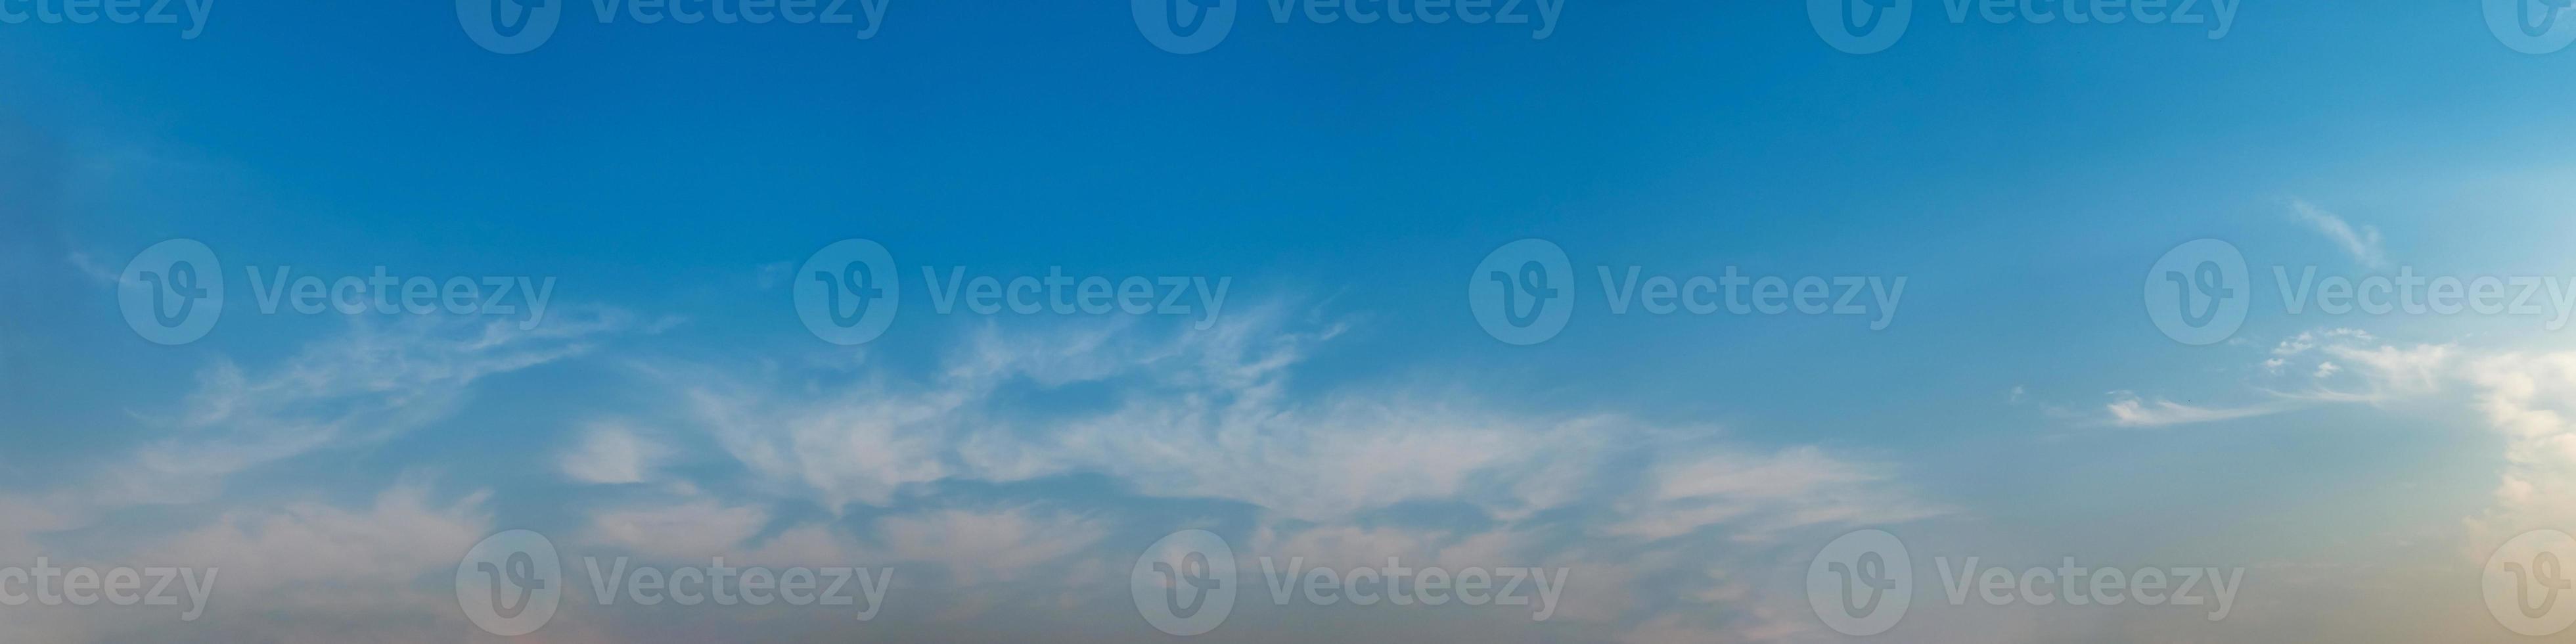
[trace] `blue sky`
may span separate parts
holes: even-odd
[[[529,641],[1073,640],[1840,641],[1856,636],[1809,604],[1809,563],[1853,530],[1884,529],[1913,553],[1914,603],[1882,638],[1906,641],[2516,641],[2518,631],[2475,590],[2513,536],[2573,528],[2575,352],[2547,315],[2291,313],[2272,271],[2573,281],[2576,186],[2554,116],[2576,100],[2576,54],[2490,27],[2482,3],[2254,4],[2200,25],[1953,20],[1944,0],[1916,0],[1902,37],[1878,52],[1838,50],[1799,3],[1564,3],[1550,24],[1279,22],[1266,1],[1226,0],[1237,14],[1212,48],[1175,54],[1117,4],[891,3],[879,24],[648,24],[565,2],[557,29],[522,54],[484,48],[452,5],[213,3],[196,24],[1,23],[0,144],[0,507],[0,571],[36,560],[222,569],[202,618],[153,607],[0,606],[0,634],[45,641],[499,641],[456,596],[459,562],[494,533],[532,529],[561,551],[565,604]],[[710,560],[892,569],[882,611],[858,622],[847,608],[602,605],[578,568],[588,555],[679,568]],[[1569,570],[1557,609],[1271,603],[1260,558]],[[2071,557],[2102,566],[2243,568],[2232,609],[1950,601],[1933,558],[2026,568]],[[1616,313],[1599,274],[1903,279],[1904,290],[1868,315]],[[1223,282],[1222,308],[1139,315],[942,311],[923,276],[963,274]],[[394,276],[549,285],[543,317],[517,312],[264,312],[253,270],[333,279]],[[1139,611],[1127,570],[1166,536],[1191,528],[1231,544],[1245,597],[1219,628],[1183,639]],[[2242,252],[2249,314],[2220,343],[2178,343],[2140,304],[2169,251],[2205,238]],[[1571,276],[1565,327],[1525,346],[1486,333],[1465,289],[1497,249],[1527,238],[1561,249]],[[853,238],[885,248],[903,300],[879,334],[845,346],[811,332],[799,306],[819,250]],[[119,298],[171,239],[202,243],[227,291],[209,331],[164,345]]]

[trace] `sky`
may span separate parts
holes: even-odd
[[[1,1],[0,161],[0,640],[84,642],[1318,641],[1549,642],[2564,641],[2576,607],[2557,558],[2576,556],[2576,259],[2576,165],[2555,115],[2576,101],[2576,18],[2542,0],[2359,3],[1856,0],[1733,2],[1157,0],[1100,3],[724,0],[401,3]]]

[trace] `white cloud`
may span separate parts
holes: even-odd
[[[643,483],[651,470],[670,454],[670,448],[641,437],[632,429],[619,424],[605,423],[594,426],[584,434],[579,444],[560,458],[558,464],[562,472],[573,481],[592,484]]]
[[[946,509],[884,518],[877,526],[890,556],[899,561],[936,563],[945,569],[956,583],[963,585],[1014,580],[1025,570],[1088,551],[1107,536],[1106,527],[1099,522],[1066,513],[1043,511],[1030,507],[988,509]]]
[[[2366,225],[2355,227],[2340,217],[2303,200],[2294,200],[2291,205],[2296,217],[2333,241],[2363,266],[2373,268],[2384,266],[2386,262],[2380,232],[2374,227]]]
[[[207,524],[160,533],[118,527],[107,542],[73,540],[80,530],[110,530],[100,522],[135,504],[220,503],[226,478],[237,473],[321,450],[374,444],[447,417],[480,379],[586,353],[596,336],[622,327],[622,317],[612,312],[559,317],[533,330],[463,318],[407,317],[387,321],[353,316],[346,333],[309,343],[276,365],[254,371],[221,359],[198,373],[196,388],[171,411],[134,415],[159,434],[61,490],[31,496],[0,495],[0,555],[20,561],[42,554],[64,564],[173,565],[216,570],[216,596],[202,620],[187,623],[113,611],[50,612],[0,625],[0,639],[36,641],[242,640],[294,642],[422,641],[471,627],[454,621],[454,598],[419,586],[421,578],[454,570],[455,558],[490,529],[480,493],[446,504],[432,503],[427,486],[407,481],[378,494],[372,506],[352,509],[311,502],[228,509]],[[361,627],[379,618],[397,618],[403,625]]]
[[[229,474],[329,447],[378,442],[444,418],[477,380],[585,353],[593,346],[593,336],[625,327],[623,315],[606,312],[587,319],[566,315],[532,330],[520,330],[515,323],[439,317],[408,317],[384,324],[353,315],[348,334],[311,344],[278,366],[253,376],[227,360],[200,372],[198,385],[177,417],[159,420],[169,425],[170,435],[147,444],[101,488],[110,503],[184,502],[212,497]]]
[[[1510,467],[1545,476],[1555,471],[1532,462],[1553,447],[1579,447],[1587,424],[1462,413],[1442,400],[1412,400],[1397,396],[1333,396],[1311,403],[1291,402],[1285,392],[1286,368],[1300,360],[1307,345],[1337,332],[1272,333],[1266,321],[1240,322],[1154,341],[1116,327],[1018,335],[985,334],[964,348],[935,382],[911,383],[874,379],[812,397],[780,398],[776,392],[803,389],[797,385],[751,385],[724,380],[684,383],[692,413],[734,457],[781,488],[812,490],[831,508],[850,502],[887,506],[902,486],[953,479],[1012,481],[1076,472],[1108,472],[1155,496],[1232,498],[1300,517],[1327,518],[1409,499],[1453,498],[1469,490],[1469,477]],[[1052,416],[1031,428],[993,413],[1002,386],[1015,380],[1059,384],[1113,379],[1134,380],[1139,391],[1105,412]],[[1503,506],[1558,502],[1544,486],[1506,490]]]
[[[1618,641],[1622,644],[1672,644],[1725,641],[1726,634],[1711,628],[1704,628],[1685,622],[1684,616],[1677,614],[1665,614],[1634,626],[1624,631]]]
[[[2276,356],[2285,357],[2298,355],[2315,349],[2322,344],[2345,343],[2365,343],[2376,342],[2376,338],[2366,331],[2352,328],[2336,328],[2323,330],[2301,332],[2276,344],[2271,353]]]
[[[114,284],[122,280],[122,271],[98,261],[85,252],[75,251],[69,253],[66,259],[80,274],[95,281],[106,284]]]
[[[1536,553],[1526,552],[1528,537],[1507,531],[1470,532],[1376,526],[1325,525],[1288,529],[1267,526],[1254,534],[1250,548],[1243,552],[1243,570],[1260,570],[1256,555],[1273,557],[1275,565],[1284,570],[1292,557],[1304,566],[1344,569],[1385,565],[1389,557],[1398,557],[1408,566],[1439,566],[1448,568],[1525,566],[1539,563]]]
[[[42,554],[59,567],[181,566],[210,591],[195,622],[183,620],[198,603],[175,581],[168,590],[177,605],[113,607],[102,604],[78,610],[23,609],[0,621],[0,641],[267,641],[284,642],[427,641],[473,627],[447,616],[455,612],[454,596],[417,584],[424,577],[453,573],[458,556],[489,531],[490,518],[481,509],[489,494],[477,493],[449,503],[432,502],[426,486],[406,482],[380,493],[370,506],[351,509],[310,502],[229,510],[206,524],[161,534],[131,535],[139,545],[57,541],[53,550],[14,550],[0,538],[0,561],[23,567]],[[74,523],[57,522],[44,529],[78,528]],[[10,530],[27,529],[12,512]]]
[[[2320,403],[2359,403],[2377,405],[2438,394],[2454,383],[2467,385],[2474,395],[2473,408],[2483,422],[2504,438],[2501,472],[2492,493],[2492,506],[2465,520],[2464,558],[2481,562],[2501,542],[2530,529],[2564,527],[2576,522],[2576,420],[2576,352],[2511,352],[2480,354],[2449,344],[2422,344],[2406,347],[2383,344],[2367,333],[2343,329],[2332,332],[2303,334],[2283,343],[2276,353],[2286,355],[2316,351],[2330,356],[2369,385],[2363,391],[2340,391],[2321,388],[2288,396],[2292,400]],[[2129,395],[2113,409],[2116,418],[2136,418],[2140,423],[2249,415],[2244,410],[2205,410],[2166,403],[2151,406]],[[2321,365],[2316,375],[2321,378],[2340,371]]]
[[[719,556],[734,564],[777,566],[849,566],[866,564],[853,539],[828,525],[812,524],[785,528],[764,539],[775,521],[774,513],[758,504],[725,502],[693,486],[680,483],[669,487],[664,496],[594,511],[585,527],[566,544],[580,548],[605,547],[665,563],[703,562]]]
[[[2263,416],[2297,409],[2300,405],[2288,400],[2276,400],[2245,406],[2228,408],[2192,406],[2163,399],[2149,400],[2143,399],[2130,392],[2114,392],[2115,400],[2106,406],[2111,424],[2124,427],[2156,427],[2221,421]]]
[[[1025,505],[972,505],[908,511],[952,482],[1015,483],[1075,474],[1105,476],[1125,492],[1155,498],[1231,501],[1258,508],[1253,540],[1240,552],[1382,564],[1387,556],[1478,565],[1577,565],[1587,576],[1583,602],[1567,604],[1567,619],[1625,619],[1651,558],[1707,544],[1785,543],[1826,528],[1903,523],[1951,511],[1919,500],[1890,471],[1805,446],[1759,448],[1731,443],[1709,429],[1664,427],[1613,414],[1535,414],[1456,393],[1442,385],[1298,388],[1289,379],[1315,345],[1341,332],[1334,324],[1297,331],[1282,308],[1233,315],[1212,330],[1161,335],[1134,322],[977,334],[923,379],[860,369],[797,373],[764,364],[756,376],[707,367],[642,364],[644,371],[674,390],[687,426],[705,431],[748,472],[758,494],[815,501],[832,510],[878,518],[869,532],[884,548],[873,558],[932,563],[960,587],[984,584],[942,614],[962,620],[1010,590],[990,585],[1050,566],[1100,566],[1106,525],[1086,515]],[[1472,530],[1386,526],[1370,518],[1408,502],[1448,504],[1480,511],[1493,525]],[[757,529],[751,514],[699,501],[680,518],[625,523],[699,527],[718,542],[735,542]],[[1017,395],[1057,387],[1077,388],[1092,405],[1031,408]],[[1111,546],[1110,574],[1135,554]],[[850,512],[850,503],[894,510]]]
[[[2162,398],[2148,399],[2127,391],[2113,392],[2114,400],[2105,407],[2109,424],[2126,427],[2154,427],[2249,418],[2291,411],[2322,403],[2359,403],[2378,404],[2440,391],[2460,351],[2452,344],[2427,344],[2405,347],[2383,344],[2373,334],[2357,329],[2339,328],[2301,333],[2279,342],[2261,364],[2266,373],[2281,374],[2289,357],[2313,353],[2326,355],[2310,373],[2305,388],[2292,391],[2263,391],[2270,399],[2232,407],[2195,406]],[[2348,373],[2366,386],[2359,389],[2328,387],[2321,382],[2332,376]]]
[[[690,492],[674,503],[634,505],[594,513],[582,542],[613,546],[663,560],[692,560],[724,555],[741,548],[771,521],[769,512],[758,507],[746,505],[730,505]]]
[[[432,503],[424,486],[406,483],[380,494],[371,508],[352,510],[304,502],[273,510],[244,509],[226,513],[213,524],[184,532],[132,558],[138,561],[171,562],[187,566],[219,568],[223,608],[236,611],[255,610],[266,605],[309,609],[386,601],[405,604],[420,600],[409,584],[420,575],[454,569],[458,557],[489,532],[490,517],[480,509],[489,494],[476,494],[446,505]]]
[[[1738,540],[1762,539],[1782,530],[1818,525],[1852,525],[1862,523],[1894,523],[1943,514],[1948,510],[1915,500],[1900,492],[1880,468],[1837,459],[1809,446],[1767,454],[1723,450],[1664,461],[1653,470],[1645,498],[1625,503],[1623,521],[1605,527],[1604,533],[1654,540],[1680,536],[1708,526],[1740,519],[1749,520],[1733,537]]]
[[[22,561],[31,559],[41,552],[33,537],[37,534],[81,525],[85,520],[72,516],[78,509],[59,507],[60,501],[8,494],[0,494],[0,517],[7,517],[7,522],[0,522],[0,561]]]
[[[2457,352],[2453,345],[2420,345],[2403,348],[2385,345],[2373,347],[2342,345],[2325,347],[2323,351],[2347,364],[2370,383],[2372,396],[2388,397],[2421,395],[2439,390]],[[2320,368],[2320,377],[2331,371]]]
[[[1156,338],[1129,328],[1111,327],[977,337],[931,382],[911,383],[876,375],[836,389],[795,382],[747,383],[737,379],[681,379],[692,414],[735,457],[776,490],[810,493],[831,508],[850,501],[885,507],[904,486],[951,480],[1011,482],[1072,473],[1106,474],[1147,497],[1228,499],[1252,504],[1277,517],[1331,523],[1407,501],[1464,501],[1507,521],[1573,503],[1588,483],[1623,473],[1605,461],[1624,450],[1725,459],[1728,464],[1753,466],[1787,458],[1786,467],[1834,468],[1834,460],[1814,450],[1739,454],[1709,444],[1706,432],[1676,432],[1613,416],[1554,417],[1504,411],[1479,401],[1383,387],[1293,395],[1286,381],[1311,344],[1338,333],[1338,326],[1305,333],[1282,330],[1283,316],[1277,308],[1233,317],[1211,331]],[[1004,384],[1016,380],[1055,384],[1119,382],[1111,407],[1025,417],[997,414]],[[1783,490],[1741,489],[1730,502],[1813,493],[1833,501],[1853,501],[1847,489],[1886,485],[1878,476],[1844,484]],[[662,369],[662,374],[704,374],[704,369]],[[1827,513],[1819,506],[1773,518]]]
[[[2478,359],[2465,368],[2465,378],[2481,390],[2475,401],[2481,414],[2505,439],[2504,467],[2494,493],[2494,506],[2469,522],[2473,537],[2468,545],[2475,560],[2482,560],[2489,549],[2523,531],[2545,527],[2562,529],[2576,521],[2576,425],[2571,425],[2567,414],[2576,412],[2576,351],[2535,355],[2509,354]]]

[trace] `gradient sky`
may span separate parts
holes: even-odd
[[[892,567],[895,583],[873,621],[829,607],[599,606],[579,587],[535,641],[1843,642],[1807,605],[1809,560],[1848,531],[1886,529],[1913,552],[1918,588],[1889,641],[2524,641],[2488,614],[2480,567],[2512,535],[2576,522],[2576,345],[2542,316],[2287,313],[2270,272],[2576,278],[2576,170],[2561,117],[2576,100],[2576,51],[2524,54],[2488,27],[2480,2],[2245,3],[2222,38],[2207,25],[1952,23],[1942,0],[1917,0],[1909,29],[1887,50],[1859,55],[1830,47],[1799,2],[1565,2],[1551,33],[1527,25],[1274,23],[1266,2],[1245,2],[1221,44],[1191,55],[1157,49],[1121,3],[903,2],[868,39],[852,25],[602,23],[580,2],[539,49],[506,56],[476,45],[450,4],[216,2],[194,38],[170,24],[0,24],[0,167],[0,568],[52,561],[222,568],[209,611],[195,622],[158,608],[0,606],[0,639],[23,641],[498,642],[458,608],[453,571],[469,547],[504,529],[545,533],[565,556]],[[1522,607],[1273,606],[1258,589],[1257,556],[1569,569],[1562,606],[1544,622]],[[2223,621],[2193,607],[1950,604],[1933,578],[1934,556],[2011,566],[2244,567],[2243,588]],[[1855,316],[1612,314],[1595,269],[1907,279],[1886,329]],[[1174,276],[1229,280],[1225,306],[1205,330],[1190,316],[937,313],[918,274],[964,266],[970,275]],[[554,279],[547,316],[261,312],[244,267],[337,279],[384,267],[394,276]],[[1130,599],[1128,568],[1158,538],[1191,527],[1220,534],[1244,560],[1244,602],[1217,632],[1181,639],[1154,630]],[[2166,337],[2140,304],[2149,268],[2175,246],[2204,237],[2232,243],[2253,267],[2251,313],[2227,342],[2193,347]],[[844,238],[881,243],[900,268],[904,308],[877,339],[842,347],[806,331],[790,286],[810,254]],[[1530,237],[1557,244],[1575,269],[1572,321],[1547,342],[1515,347],[1483,332],[1460,285],[1499,246]],[[178,346],[148,342],[119,312],[119,277],[144,249],[177,238],[211,247],[229,292],[213,331]]]

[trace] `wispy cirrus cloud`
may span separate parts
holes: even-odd
[[[1274,304],[1203,331],[1160,329],[1131,323],[1077,324],[973,333],[922,377],[878,368],[729,369],[638,360],[645,379],[670,390],[678,428],[703,432],[748,480],[720,485],[750,504],[815,503],[839,515],[836,529],[882,556],[933,562],[966,587],[1015,577],[1015,571],[1070,561],[1125,563],[1143,543],[1113,544],[1102,525],[1031,483],[1071,476],[1113,480],[1126,508],[1217,502],[1247,509],[1255,519],[1248,545],[1312,557],[1383,563],[1388,556],[1508,565],[1563,561],[1600,576],[1584,602],[1569,601],[1563,619],[1596,620],[1617,630],[1667,611],[1690,612],[1689,623],[1719,628],[1747,617],[1663,601],[1630,602],[1648,592],[1627,573],[1713,542],[1760,551],[1826,530],[1914,521],[1952,512],[1918,498],[1890,468],[1813,447],[1740,445],[1714,429],[1665,427],[1607,412],[1541,413],[1507,409],[1434,382],[1319,386],[1294,382],[1306,357],[1344,331],[1340,324]],[[758,521],[661,521],[668,529],[721,531],[707,545],[743,542]],[[1389,512],[1411,506],[1460,508],[1464,522],[1388,523]],[[1781,565],[1767,557],[1747,557],[1693,573],[1723,577]],[[567,464],[619,451],[585,443],[566,453]],[[978,490],[978,501],[962,502],[947,491],[962,485]],[[1082,392],[1070,403],[1048,391]],[[1715,576],[1692,587],[1724,586]]]
[[[2355,226],[2339,216],[2304,200],[2292,200],[2291,208],[2295,217],[2332,241],[2356,261],[2367,268],[2379,268],[2387,264],[2381,233],[2377,228],[2367,225]]]
[[[594,310],[524,330],[517,324],[464,317],[414,316],[383,322],[351,316],[346,333],[313,342],[280,363],[255,372],[224,359],[200,371],[197,386],[175,415],[142,417],[168,430],[146,445],[100,489],[108,494],[98,501],[122,503],[179,502],[205,498],[217,492],[227,475],[330,447],[378,443],[449,416],[479,380],[588,353],[604,336],[631,328],[627,314],[613,310]]]
[[[2302,332],[2277,342],[2255,366],[2263,374],[2277,378],[2284,376],[2306,380],[2283,384],[2273,380],[2238,393],[2253,397],[2253,401],[2223,406],[2188,404],[2161,397],[2149,397],[2127,390],[2110,392],[2113,400],[2104,406],[2101,422],[2118,427],[2159,427],[2216,422],[2273,415],[2328,404],[2346,403],[2379,404],[2438,392],[2451,377],[2461,351],[2453,344],[2392,345],[2361,329],[2336,328]],[[2291,372],[2286,369],[2293,360],[2314,361],[2305,371]]]
[[[2112,392],[2115,399],[2105,407],[2111,425],[2123,427],[2158,427],[2223,421],[2264,416],[2299,409],[2302,405],[2288,400],[2275,400],[2237,407],[2209,407],[2184,404],[2161,398],[2151,400],[2140,397],[2132,392]]]

